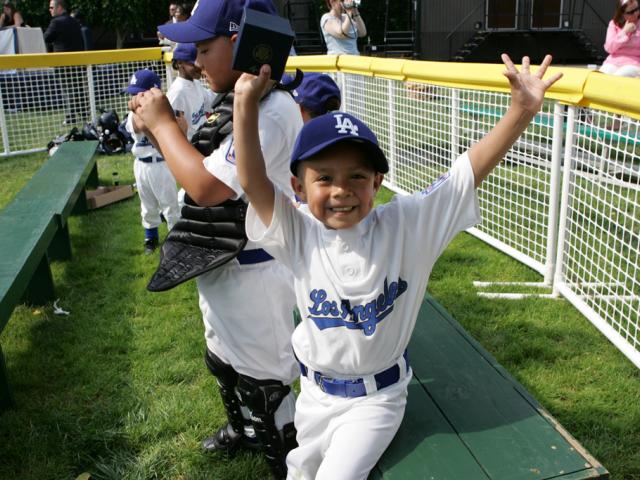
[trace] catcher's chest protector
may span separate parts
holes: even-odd
[[[247,243],[244,225],[247,206],[242,200],[228,200],[214,207],[199,207],[192,199],[185,195],[185,204],[181,211],[181,218],[169,233],[160,250],[160,264],[147,286],[148,290],[155,292],[168,290],[188,280],[211,270],[235,258]],[[216,101],[212,115],[192,137],[192,144],[203,155],[208,156],[219,147],[223,139],[232,132],[233,100],[233,92],[219,95]]]

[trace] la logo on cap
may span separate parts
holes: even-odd
[[[349,117],[343,118],[343,114],[335,114],[334,117],[336,119],[336,123],[335,127],[338,131],[338,133],[343,134],[350,133],[351,135],[358,136],[358,126],[353,124],[353,123]]]
[[[130,83],[132,85],[136,85],[137,83],[137,78],[134,73],[131,78]]]

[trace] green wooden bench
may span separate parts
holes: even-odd
[[[58,150],[36,173],[16,196],[13,201],[0,212],[0,306],[0,333],[4,329],[16,305],[20,304],[41,305],[56,299],[49,262],[54,259],[69,259],[71,251],[67,220],[71,213],[86,209],[85,184],[97,184],[97,169],[94,154],[98,142],[86,142],[71,142],[62,144]],[[9,385],[2,351],[0,346],[0,410],[15,405]]]
[[[371,474],[369,479],[498,480],[551,479],[572,480],[609,478],[608,472],[516,381],[428,294],[422,307],[409,348],[409,359],[415,375],[410,385],[405,417],[397,435]]]

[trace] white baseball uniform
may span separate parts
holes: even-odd
[[[477,223],[480,217],[474,185],[474,176],[468,156],[464,154],[456,161],[451,170],[422,192],[403,197],[397,196],[389,203],[374,209],[358,224],[348,229],[330,229],[313,217],[296,209],[284,194],[277,189],[272,222],[268,227],[263,225],[253,209],[249,208],[246,223],[248,236],[293,271],[297,304],[303,320],[293,334],[292,342],[296,355],[309,372],[301,380],[301,393],[296,404],[295,422],[299,447],[288,453],[287,462],[290,479],[357,479],[366,477],[393,438],[402,420],[406,398],[406,387],[412,374],[403,356],[409,342],[433,264],[456,233]],[[323,392],[316,382],[315,371],[326,377],[349,380],[360,379],[366,395],[353,398],[336,396]],[[379,391],[374,376],[394,367],[398,366],[397,381]]]
[[[206,112],[211,112],[211,107],[217,95],[212,91],[203,87],[199,80],[191,81],[178,76],[172,83],[166,94],[174,110],[183,112],[188,125],[187,138],[190,141],[193,135],[206,120]]]
[[[251,264],[240,264],[237,258],[228,263],[197,278],[201,307],[205,328],[205,336],[208,349],[240,373],[258,379],[275,379],[289,385],[298,377],[299,371],[290,343],[293,330],[293,311],[295,303],[291,273],[278,262],[273,260]],[[296,137],[302,125],[299,109],[289,94],[281,91],[274,91],[260,104],[259,113],[260,140],[269,178],[289,195],[293,196],[290,181],[289,160]],[[236,197],[243,197],[244,193],[237,178],[233,143],[231,134],[222,143],[218,149],[203,161],[208,171],[236,192]],[[249,241],[244,251],[255,251],[261,247]],[[293,413],[293,402],[289,408]]]
[[[145,135],[134,132],[132,115],[130,111],[125,125],[128,132],[132,135],[134,142],[131,152],[136,158],[134,165],[134,174],[141,205],[142,226],[147,229],[157,228],[161,222],[160,212],[164,215],[170,230],[180,217],[178,202],[176,181],[162,157]]]

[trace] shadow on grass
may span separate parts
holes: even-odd
[[[6,355],[17,404],[17,408],[0,416],[0,437],[11,440],[1,444],[0,478],[75,478],[91,458],[106,450],[127,448],[128,441],[121,427],[128,408],[137,401],[131,387],[131,363],[129,355],[132,345],[130,313],[137,301],[136,290],[130,288],[131,272],[126,269],[131,251],[109,248],[109,244],[126,244],[126,230],[112,227],[122,213],[115,209],[72,219],[71,226],[74,257],[70,262],[52,264],[57,295],[63,308],[71,312],[69,316],[54,316],[49,307],[34,309],[23,307],[17,309],[6,333],[10,335]]]

